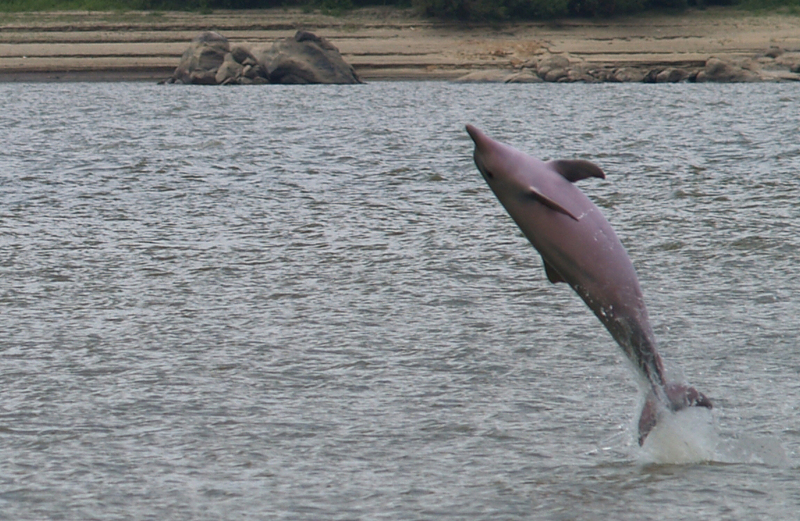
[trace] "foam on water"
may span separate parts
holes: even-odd
[[[714,420],[712,411],[699,407],[691,407],[675,413],[664,411],[658,423],[646,439],[639,454],[640,462],[648,464],[688,464],[709,462],[733,464],[757,464],[780,467],[790,467],[792,463],[778,438],[769,436],[754,436],[746,434],[739,434],[729,437],[720,435]]]
[[[786,453],[780,440],[773,436],[755,436],[747,434],[741,434],[728,439],[721,440],[716,449],[716,460],[720,462],[729,463],[757,464],[775,467],[788,468],[793,466],[793,462]]]
[[[655,428],[651,431],[642,447],[640,457],[643,462],[662,464],[684,464],[711,461],[715,460],[715,451],[718,441],[718,436],[715,429],[711,411],[701,407],[690,407],[677,412],[664,411]]]

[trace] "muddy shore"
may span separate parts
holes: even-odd
[[[364,80],[428,80],[453,79],[474,71],[499,69],[512,72],[548,54],[561,54],[595,67],[701,67],[711,56],[733,61],[749,60],[754,64],[771,48],[800,53],[800,18],[788,15],[755,15],[727,8],[713,8],[676,15],[665,14],[606,20],[566,20],[543,23],[470,24],[429,20],[402,9],[362,9],[337,17],[294,10],[218,11],[208,14],[177,12],[129,12],[125,13],[71,12],[0,14],[0,81],[156,81],[169,77],[192,38],[204,30],[216,30],[232,41],[257,49],[271,45],[277,39],[293,35],[299,29],[309,30],[333,42]]]

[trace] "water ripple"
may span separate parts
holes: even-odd
[[[737,511],[787,519],[797,503],[791,471],[739,462],[685,467],[639,466],[633,433],[638,391],[617,347],[569,289],[547,283],[539,260],[475,171],[465,122],[544,159],[579,157],[598,162],[609,179],[580,183],[615,226],[640,275],[663,353],[715,399],[722,432],[780,433],[791,454],[798,449],[797,394],[798,193],[797,90],[794,85],[453,85],[442,83],[381,83],[356,87],[173,88],[133,84],[1,84],[0,257],[0,315],[3,321],[0,429],[8,457],[0,463],[0,508],[14,519],[63,517],[204,519],[227,518],[233,510],[245,518],[312,519],[473,517],[495,519],[599,517],[646,520],[655,500],[661,519],[690,510],[710,519]]]

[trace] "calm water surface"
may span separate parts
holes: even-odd
[[[354,87],[176,88],[138,84],[0,84],[0,519],[16,519],[795,519],[800,504],[797,452],[800,446],[800,261],[800,85],[458,85],[442,83],[379,83]],[[579,183],[614,225],[638,270],[662,352],[674,369],[715,400],[711,462],[656,462],[636,444],[634,426],[641,395],[619,347],[568,287],[548,284],[539,259],[490,192],[472,163],[468,121],[501,140],[543,158],[587,158],[603,166],[609,178]]]

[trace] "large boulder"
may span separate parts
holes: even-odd
[[[353,84],[362,83],[352,66],[346,63],[336,47],[326,39],[306,31],[298,31],[294,36],[276,41],[272,47],[264,51],[260,56],[259,62],[266,69],[270,83],[289,84]]]
[[[174,83],[216,85],[227,84],[268,83],[266,72],[251,52],[242,46],[235,46],[231,48],[227,38],[215,32],[207,31],[194,38],[190,46],[184,53],[178,66],[171,77],[165,82]]]
[[[265,69],[258,63],[256,58],[250,51],[243,47],[235,45],[225,57],[216,74],[216,80],[217,84],[225,85],[230,84],[260,84],[269,83]]]
[[[568,76],[570,68],[570,61],[566,56],[560,55],[547,55],[538,62],[536,71],[539,77],[548,82],[556,82]]]
[[[227,38],[215,32],[208,31],[202,33],[193,39],[191,45],[183,54],[178,66],[172,76],[171,81],[188,84],[217,84],[216,77],[219,68],[225,60],[225,56],[230,53],[230,46]]]
[[[723,83],[746,82],[759,81],[760,77],[757,73],[716,57],[713,57],[708,59],[703,69],[696,75],[696,82],[719,82]]]

